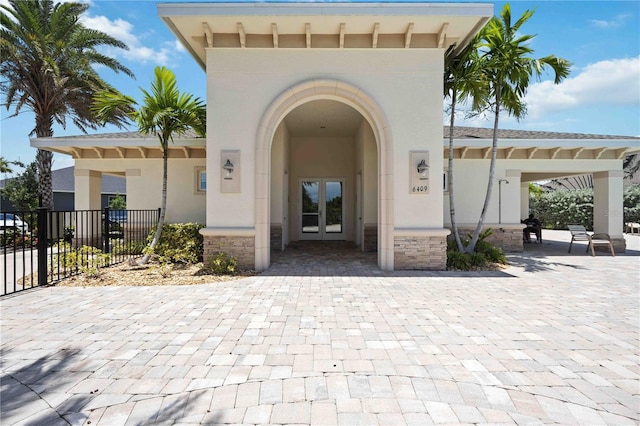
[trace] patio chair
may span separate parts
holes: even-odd
[[[580,225],[568,225],[568,229],[570,230],[572,237],[569,248],[569,254],[571,251],[572,245],[574,241],[588,241],[586,252],[588,252],[590,248],[592,256],[595,256],[594,246],[601,245],[603,246],[608,245],[612,255],[615,256],[615,254],[611,240],[609,235],[605,233],[595,233],[591,235],[587,232],[584,226]]]
[[[632,234],[636,233],[640,234],[640,223],[631,222],[627,222],[626,224],[625,222],[626,232]]]

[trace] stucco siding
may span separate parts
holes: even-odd
[[[216,153],[223,149],[239,149],[242,153],[242,186],[240,194],[209,193],[207,219],[208,226],[254,227],[255,181],[254,177],[256,138],[261,118],[272,102],[281,94],[294,85],[310,79],[336,79],[356,86],[372,97],[389,121],[389,131],[393,136],[393,150],[384,154],[394,158],[394,168],[400,170],[393,189],[397,194],[394,211],[396,226],[442,226],[442,198],[437,189],[441,187],[441,176],[431,175],[433,190],[429,195],[410,195],[406,153],[410,150],[430,150],[433,170],[442,167],[441,81],[442,69],[442,52],[438,50],[384,50],[373,52],[369,50],[315,50],[311,51],[294,49],[262,50],[207,49],[208,104],[207,165],[211,171],[209,184],[219,186],[219,166]],[[425,206],[430,206],[434,214],[424,215]]]
[[[98,172],[121,173],[126,175],[127,209],[158,209],[161,205],[163,168],[161,159],[106,159],[94,160],[76,159],[76,170],[89,170]],[[204,159],[170,159],[168,163],[167,196],[167,214],[166,219],[168,223],[187,222],[205,223],[205,195],[196,193],[196,168],[204,166]],[[81,190],[76,189],[76,207],[78,203],[78,198],[87,195]]]

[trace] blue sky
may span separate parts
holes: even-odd
[[[501,128],[640,136],[640,1],[511,1],[512,15],[518,18],[525,9],[536,9],[535,15],[521,28],[524,34],[537,34],[531,45],[537,57],[554,54],[573,62],[571,75],[561,84],[555,87],[550,81],[551,75],[531,85],[527,96],[528,116],[520,121],[505,117],[501,121]],[[204,72],[181,46],[157,15],[156,1],[147,0],[129,1],[93,1],[84,19],[85,25],[97,28],[122,40],[129,46],[130,51],[116,50],[109,53],[135,72],[136,80],[104,70],[103,77],[125,94],[140,98],[140,87],[148,88],[156,65],[165,65],[176,73],[180,89],[205,99],[206,93]],[[26,112],[17,117],[9,117],[10,113],[3,107],[0,112],[0,154],[9,160],[33,161],[36,151],[29,147],[28,133],[34,126],[33,114]],[[458,119],[456,124],[483,127],[492,127],[491,117],[468,120]],[[54,169],[72,165],[71,157],[55,154]],[[75,135],[82,133],[70,125],[66,130],[56,126],[54,136]],[[497,15],[506,2],[493,2]],[[118,130],[109,127],[95,132],[100,133]],[[0,4],[7,4],[7,0],[0,0]]]

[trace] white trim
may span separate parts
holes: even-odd
[[[356,86],[334,79],[315,79],[302,82],[286,90],[272,102],[270,106],[264,113],[256,135],[255,212],[256,235],[255,256],[255,268],[259,271],[267,269],[270,262],[269,214],[270,192],[270,168],[271,146],[276,129],[289,112],[298,106],[313,100],[326,99],[338,101],[350,106],[359,112],[369,124],[377,142],[378,172],[378,266],[383,270],[393,270],[394,254],[393,221],[393,144],[391,130],[383,111],[368,94]]]
[[[255,228],[243,227],[208,227],[200,229],[200,233],[204,236],[255,236],[256,232]]]
[[[194,195],[206,195],[207,178],[206,171],[206,166],[194,166]],[[201,186],[202,181],[201,176],[204,174],[205,180],[205,187],[204,190]]]
[[[433,236],[440,237],[444,237],[448,236],[452,232],[448,229],[444,228],[394,228],[394,236],[407,236],[426,237]]]

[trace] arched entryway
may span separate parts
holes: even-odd
[[[371,98],[355,86],[336,80],[312,80],[297,85],[282,93],[265,113],[258,132],[256,144],[256,218],[255,259],[256,269],[263,270],[270,265],[271,231],[279,226],[281,242],[311,239],[339,239],[364,244],[366,228],[373,226],[377,237],[378,266],[384,270],[393,270],[393,214],[391,134],[384,114]],[[305,196],[314,198],[315,209],[305,210]],[[376,219],[374,223],[367,222],[367,213]],[[371,181],[375,186],[374,194],[365,194],[372,189]]]

